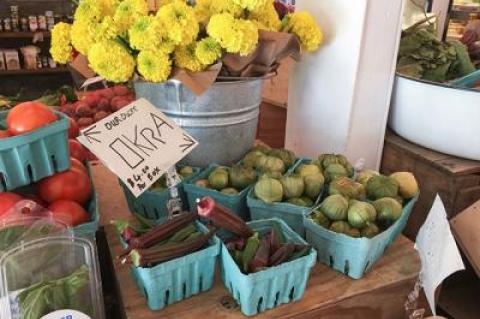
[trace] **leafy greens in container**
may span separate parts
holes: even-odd
[[[64,225],[55,221],[49,212],[29,201],[23,201],[18,204],[10,211],[0,219],[0,319],[40,319],[52,313],[61,317],[81,313],[89,318],[104,319],[101,286],[95,247],[93,243],[86,239],[73,237],[73,232]]]
[[[475,68],[469,56],[467,47],[458,41],[449,41],[443,42],[438,39],[435,34],[435,30],[430,26],[417,24],[403,32],[400,44],[397,66],[397,70],[400,74],[431,81],[440,82],[444,82],[464,76],[475,71]]]

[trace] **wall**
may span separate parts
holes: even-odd
[[[290,80],[286,140],[286,147],[291,148],[301,155],[312,156],[326,152],[344,153],[354,162],[363,158],[367,167],[378,168],[380,161],[392,87],[396,56],[401,29],[402,0],[315,0],[298,0],[296,10],[309,10],[317,19],[325,32],[325,44],[319,52],[312,54],[305,54],[302,61],[294,65]]]

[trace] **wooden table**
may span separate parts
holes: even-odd
[[[263,313],[255,318],[346,318],[350,319],[400,318],[404,318],[403,306],[407,295],[412,289],[420,267],[419,259],[409,240],[401,236],[386,252],[371,271],[362,280],[353,280],[322,265],[316,265],[312,270],[304,297],[298,302],[285,305]],[[112,226],[107,225],[105,229],[112,265],[111,271],[118,289],[118,295],[122,306],[122,317],[130,319],[150,319],[169,318],[173,319],[192,318],[245,318],[221,282],[217,273],[214,287],[209,291],[167,307],[161,311],[153,312],[148,309],[145,301],[130,275],[128,268],[120,264],[115,258],[121,251],[119,240]],[[124,217],[128,216],[126,203],[116,178],[101,165],[93,166],[96,189],[99,195],[102,223],[106,224],[112,217]]]

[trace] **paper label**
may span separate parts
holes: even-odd
[[[436,315],[435,306],[435,291],[442,281],[453,273],[460,270],[465,269],[462,259],[455,241],[451,232],[445,209],[443,203],[438,195],[437,195],[426,221],[420,229],[416,239],[415,247],[418,251],[421,259],[422,266],[420,276],[421,283],[424,289],[427,300],[434,315]]]
[[[83,313],[80,312],[75,310],[59,310],[39,318],[42,319],[93,319]]]
[[[82,130],[80,135],[77,139],[101,160],[111,170],[122,180],[136,197],[140,196],[147,189],[171,167],[187,155],[197,146],[198,142],[145,99],[139,99],[104,119]]]

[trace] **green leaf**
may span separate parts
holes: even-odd
[[[0,251],[4,250],[8,248],[13,244],[23,235],[26,230],[26,226],[11,226],[13,227],[9,227],[2,229],[0,229]]]
[[[49,286],[43,286],[29,292],[20,305],[21,313],[21,319],[38,319],[47,314],[48,310],[48,306],[46,302],[46,292],[48,292]]]
[[[23,291],[19,295],[19,302],[21,313],[21,319],[38,319],[50,311],[53,311],[68,308],[81,310],[85,309],[89,309],[89,305],[82,305],[80,296],[81,290],[87,286],[89,278],[88,268],[84,265],[73,272],[69,276],[49,281],[43,281],[32,286]]]

